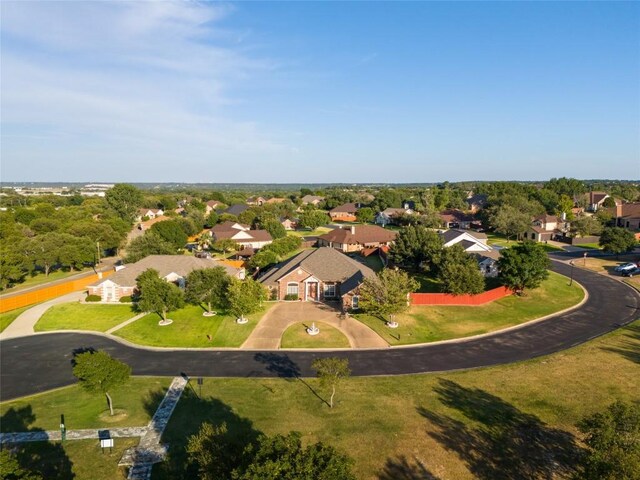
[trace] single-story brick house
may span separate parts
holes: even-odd
[[[317,206],[323,201],[324,201],[324,197],[320,196],[310,195],[306,195],[301,198],[301,201],[303,205],[312,204],[312,205]]]
[[[397,233],[375,225],[351,225],[353,226],[342,228],[337,228],[329,232],[318,237],[318,245],[321,247],[329,247],[337,249],[345,253],[357,252],[365,248],[371,248],[391,245],[396,237]]]
[[[323,247],[316,249],[304,251],[292,258],[275,266],[258,279],[264,285],[270,290],[272,299],[283,300],[288,296],[295,296],[302,301],[340,301],[344,309],[357,309],[359,301],[358,288],[365,278],[375,277],[375,272],[366,266],[332,248]]]
[[[383,227],[390,224],[394,224],[397,218],[403,215],[412,215],[415,213],[413,209],[407,208],[389,208],[377,213],[374,221],[376,225],[380,225]]]
[[[234,268],[219,261],[205,258],[199,258],[182,255],[151,255],[139,261],[119,268],[114,274],[104,279],[99,280],[88,286],[88,294],[100,296],[103,302],[118,302],[120,298],[134,295],[136,287],[136,278],[142,273],[150,268],[158,271],[161,278],[184,287],[185,278],[193,270],[222,266],[230,276],[242,279],[246,276],[244,268]]]
[[[335,208],[329,211],[329,215],[332,221],[353,222],[358,220],[356,215],[359,208],[357,204],[353,203],[346,203]]]
[[[207,215],[211,213],[213,211],[219,208],[223,205],[222,202],[214,200],[210,200],[205,203],[205,214]]]
[[[140,208],[142,209],[138,209],[137,221],[141,221],[142,219],[146,217],[148,219],[153,219],[164,215],[164,211],[161,209],[150,209]]]
[[[440,212],[439,215],[441,221],[445,228],[456,228],[469,229],[474,219],[473,216],[462,211],[457,209],[447,209]]]

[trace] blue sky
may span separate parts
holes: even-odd
[[[640,4],[631,2],[406,2],[252,2],[230,3],[184,2],[6,2],[1,2],[1,181],[253,182],[419,182],[504,179],[531,180],[559,177],[640,179]]]

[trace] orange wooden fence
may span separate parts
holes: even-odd
[[[2,313],[34,304],[74,292],[83,290],[90,284],[95,282],[100,278],[98,274],[94,274],[89,276],[74,280],[70,280],[66,282],[52,286],[40,288],[36,290],[26,292],[0,300],[0,313]],[[102,272],[102,278],[103,278],[113,273],[113,271]]]
[[[455,295],[444,293],[410,293],[411,304],[416,306],[425,305],[446,305],[475,306],[485,304],[512,294],[512,291],[506,287],[502,286],[476,295],[465,294],[461,295]]]

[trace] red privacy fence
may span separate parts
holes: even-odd
[[[451,305],[474,306],[485,304],[512,294],[512,291],[506,287],[502,286],[476,295],[465,294],[461,295],[456,295],[444,293],[410,293],[410,298],[411,304],[415,306],[434,305]]]

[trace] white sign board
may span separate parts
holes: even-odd
[[[102,439],[100,440],[101,444],[101,448],[105,448],[110,447],[111,449],[114,445],[114,440],[111,438],[107,438],[109,439]]]

